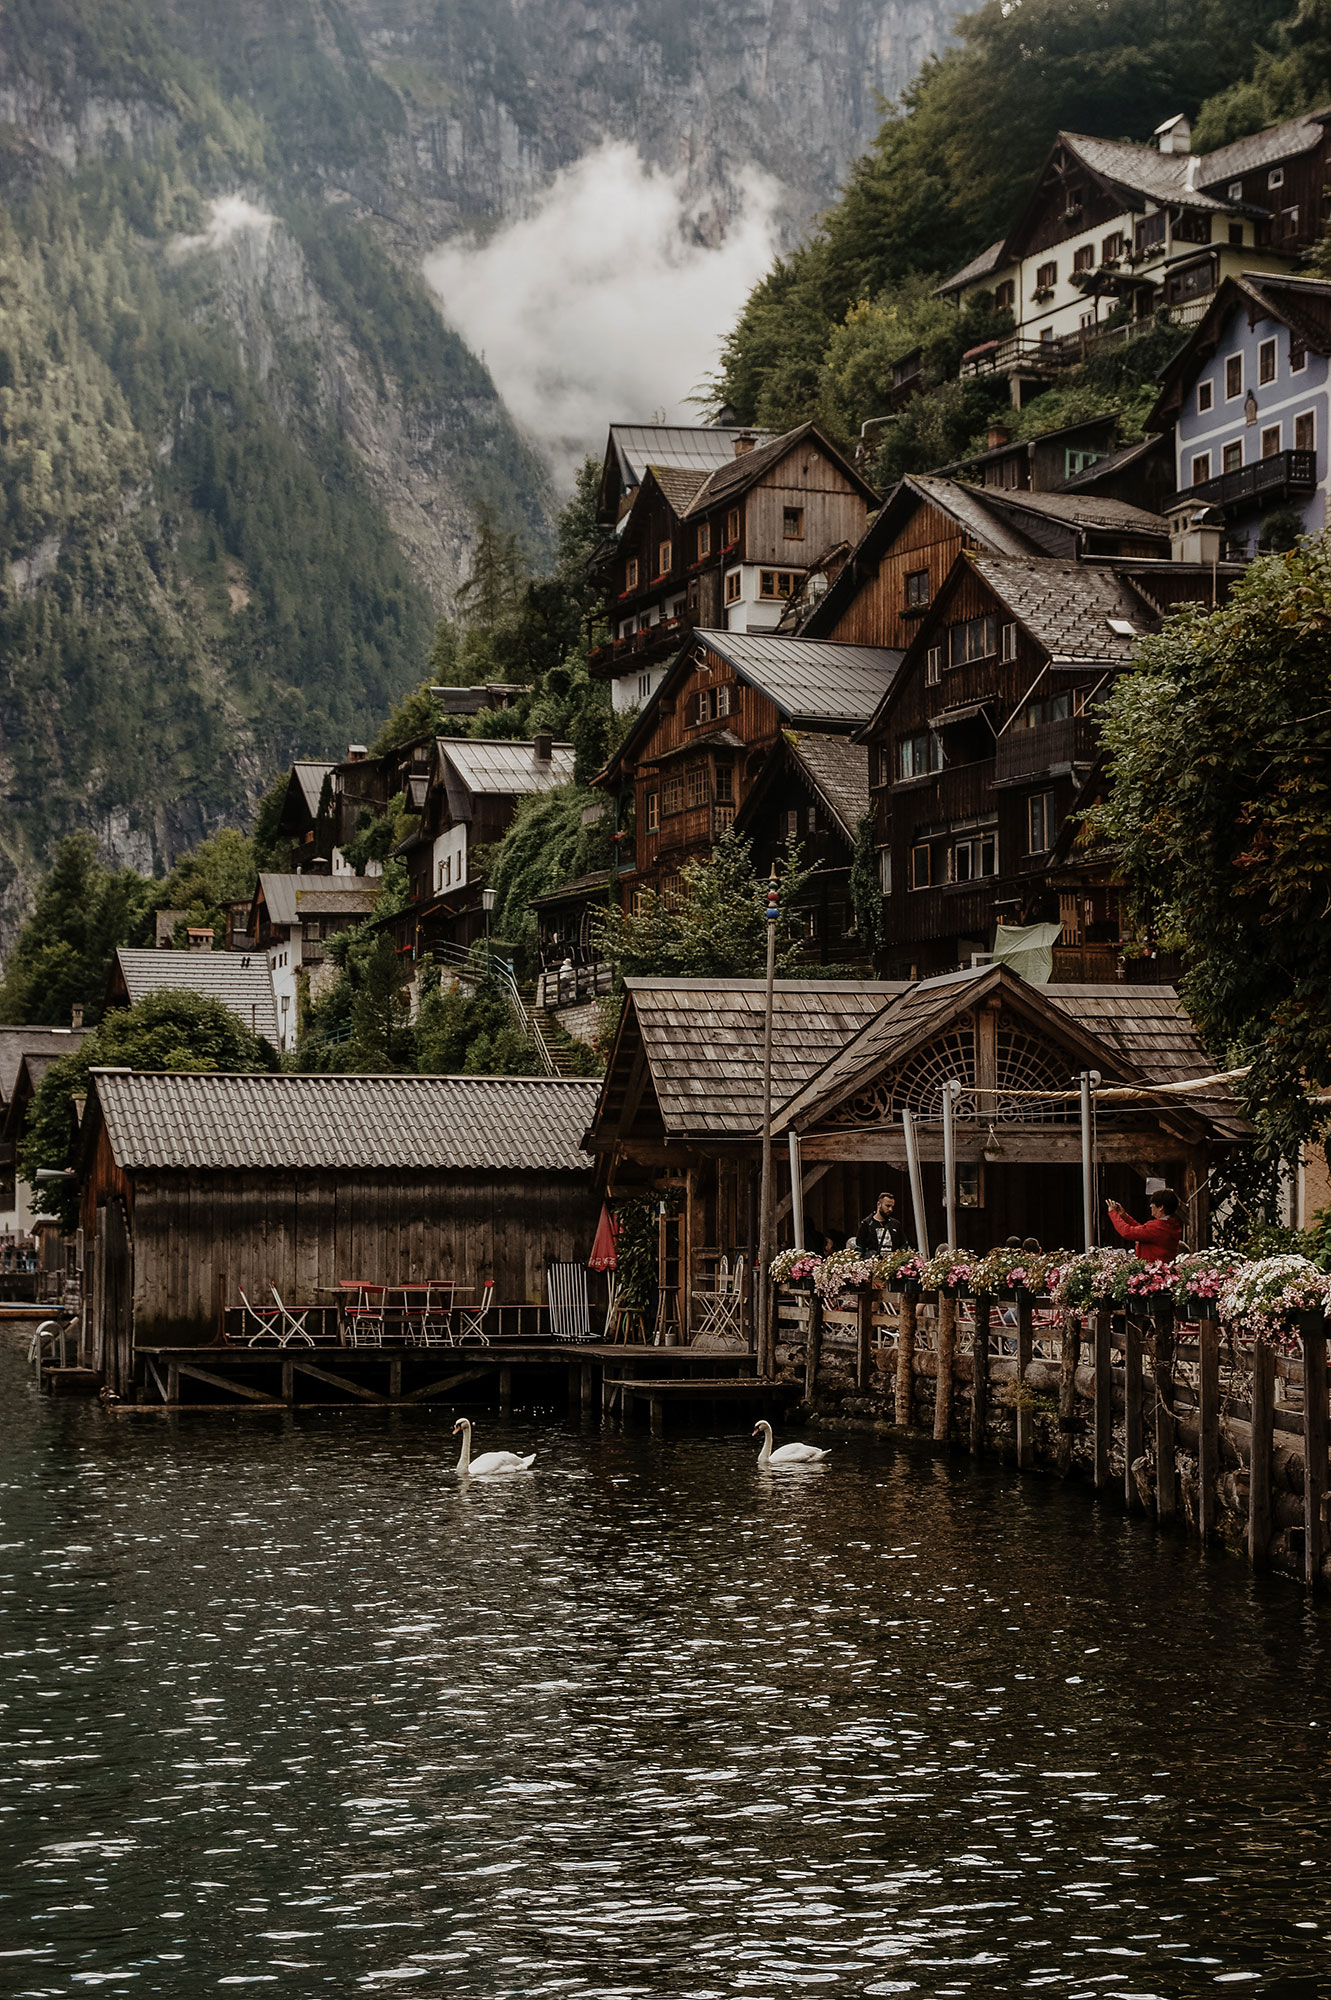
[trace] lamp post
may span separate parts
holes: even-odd
[[[766,998],[764,1032],[762,1153],[761,1162],[757,1297],[758,1308],[757,1353],[759,1378],[766,1378],[774,1372],[774,1345],[770,1327],[769,1266],[772,1258],[771,1195],[772,1171],[772,1059],[776,930],[779,911],[776,867],[773,861],[768,887],[765,916],[766,934]]]
[[[1078,1076],[1080,1105],[1083,1197],[1083,1224],[1084,1246],[1089,1252],[1094,1242],[1096,1222],[1093,1094],[1101,1081],[1101,1074],[1094,1070],[1082,1070]]]
[[[491,917],[497,902],[497,891],[491,887],[484,887],[481,892],[481,901],[485,916],[486,972],[488,977],[491,967]]]

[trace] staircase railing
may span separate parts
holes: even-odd
[[[543,1072],[552,1077],[557,1074],[556,1066],[539,1023],[523,1000],[511,967],[507,961],[493,954],[488,961],[478,959],[472,950],[442,942],[432,948],[431,956],[438,962],[464,972],[478,980],[488,975],[500,986],[517,1026],[534,1047]]]

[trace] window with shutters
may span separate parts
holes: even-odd
[[[1074,253],[1073,264],[1073,270],[1078,273],[1090,271],[1095,265],[1095,250],[1093,245],[1088,244],[1078,247]]]
[[[1001,281],[995,288],[994,297],[995,310],[999,312],[1011,311],[1015,305],[1016,289],[1015,281],[1011,279]]]
[[[1261,341],[1258,350],[1258,376],[1259,386],[1271,383],[1275,380],[1277,367],[1276,354],[1277,343],[1274,337]]]
[[[1295,450],[1316,450],[1316,425],[1315,414],[1312,410],[1299,414],[1294,418],[1293,441]]]
[[[1051,290],[1057,283],[1058,271],[1057,262],[1052,260],[1044,263],[1038,267],[1036,275],[1036,286],[1038,291]]]
[[[1104,263],[1116,263],[1126,254],[1127,244],[1123,231],[1115,231],[1104,238],[1101,247],[1101,258]]]

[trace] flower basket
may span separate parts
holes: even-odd
[[[1155,1299],[1140,1294],[1131,1294],[1126,1301],[1124,1309],[1127,1316],[1139,1320],[1154,1319],[1157,1315],[1157,1307]]]

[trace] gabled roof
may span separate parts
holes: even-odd
[[[717,468],[697,491],[688,508],[689,517],[697,516],[724,502],[732,501],[803,444],[815,449],[838,468],[870,505],[877,505],[878,494],[857,469],[823,434],[813,423],[804,423]]]
[[[770,698],[783,715],[794,723],[840,722],[850,726],[867,720],[892,682],[903,655],[901,650],[762,633],[734,633],[700,629],[694,634],[694,643],[704,645],[728,663],[740,677]]]
[[[1076,532],[1101,532],[1154,540],[1167,547],[1169,539],[1168,523],[1160,516],[1131,504],[1095,494],[1065,490],[1035,491],[984,488],[984,506],[1021,528],[1023,515],[1035,521],[1046,520]]]
[[[1126,665],[1131,661],[1136,634],[1147,627],[1141,600],[1129,595],[1114,571],[1052,558],[1013,559],[975,555],[968,560],[1033,639],[1059,663]],[[1110,618],[1133,625],[1134,634],[1117,633],[1110,627]]]
[[[549,763],[536,763],[533,742],[493,738],[436,738],[440,757],[471,794],[523,795],[553,790],[573,780],[575,751],[571,744],[554,743]]]
[[[379,891],[377,884],[343,876],[260,873],[255,898],[260,895],[274,925],[295,925],[308,918],[338,916],[362,917],[371,913]]]
[[[1000,238],[975,257],[936,288],[935,296],[943,296],[976,283],[1000,268],[1006,260],[1006,238]]]
[[[1201,158],[1198,179],[1207,190],[1215,190],[1248,173],[1313,149],[1321,140],[1326,122],[1331,119],[1331,108],[1303,114],[1214,150]]]
[[[1135,443],[1121,446],[1064,481],[1060,490],[1066,493],[1094,490],[1099,483],[1162,449],[1169,453],[1169,441],[1159,433],[1152,433]]]
[[[1307,277],[1248,272],[1224,279],[1188,340],[1167,365],[1161,376],[1161,392],[1148,422],[1160,429],[1171,425],[1178,410],[1180,398],[1198,368],[1210,357],[1230,320],[1241,309],[1254,321],[1265,317],[1283,324],[1313,351],[1325,355],[1331,353],[1331,281]]]
[[[240,953],[226,951],[135,949],[120,947],[116,953],[116,962],[130,1006],[152,993],[180,988],[220,1001],[248,1027],[277,1046],[281,1036],[267,955],[259,951]]]
[[[846,737],[803,732],[791,743],[791,754],[805,769],[815,790],[851,845],[857,840],[859,820],[869,811],[869,755],[866,746]]]
[[[41,1025],[0,1027],[0,1103],[7,1103],[11,1098],[25,1054],[47,1054],[54,1058],[75,1052],[91,1029],[82,1028],[55,1028]]]
[[[93,1072],[96,1097],[115,1159],[122,1168],[143,1170],[404,1171],[422,1172],[589,1173],[591,1161],[578,1145],[600,1088],[596,1080],[396,1075],[139,1074]]]
[[[1150,146],[1061,131],[1057,138],[1097,179],[1123,196],[1128,207],[1138,207],[1148,200],[1158,205],[1179,205],[1203,211],[1231,213],[1245,212],[1243,205],[1214,198],[1198,185],[1204,160],[1191,154],[1163,153]]]
[[[299,761],[292,765],[292,777],[300,792],[311,818],[317,818],[324,782],[328,775],[335,767],[333,762]]]
[[[637,490],[648,466],[693,470],[704,475],[734,456],[736,440],[749,439],[763,445],[769,434],[744,426],[692,426],[611,424],[609,430],[598,505],[599,517],[613,524],[622,495]]]
[[[674,513],[681,518],[688,512],[691,503],[707,482],[708,476],[705,470],[676,468],[654,464],[647,468],[647,473],[666,499]]]

